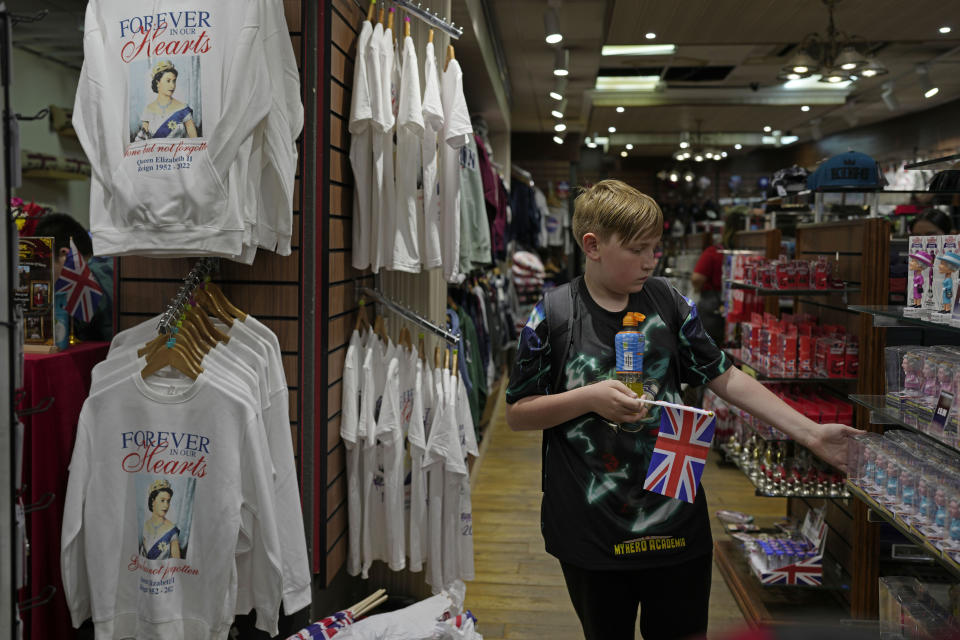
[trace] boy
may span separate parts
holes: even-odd
[[[839,424],[818,425],[794,411],[763,386],[734,367],[704,332],[695,306],[660,278],[651,278],[663,225],[662,212],[652,199],[620,181],[604,179],[578,196],[572,230],[586,257],[585,275],[571,283],[573,314],[565,371],[557,378],[551,370],[551,350],[565,347],[552,342],[542,300],[523,329],[507,392],[507,420],[511,428],[544,430],[542,529],[547,551],[560,560],[567,588],[588,640],[632,640],[638,607],[641,603],[640,629],[645,639],[682,638],[706,632],[711,579],[712,545],[704,490],[698,490],[694,505],[641,489],[659,427],[659,408],[643,404],[631,390],[615,379],[614,335],[621,329],[624,312],[637,311],[646,316],[639,328],[645,334],[644,397],[680,403],[680,383],[709,386],[719,396],[775,426],[834,466],[844,466],[847,438],[859,431]]]

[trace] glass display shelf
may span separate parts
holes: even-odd
[[[755,365],[743,359],[740,354],[742,349],[736,348],[725,348],[724,351],[744,372],[758,380],[763,382],[810,383],[821,383],[854,382],[857,378],[806,377],[808,378],[790,377],[785,377],[774,374],[770,374],[759,368]]]
[[[915,416],[909,415],[897,408],[891,406],[886,403],[886,396],[880,395],[872,395],[850,394],[848,399],[859,405],[870,410],[870,420],[871,424],[894,425],[904,428],[920,435],[936,445],[947,450],[956,455],[960,456],[960,448],[943,441],[928,432],[919,424]]]
[[[960,565],[956,559],[960,554],[956,553],[944,552],[937,547],[923,534],[884,506],[879,503],[862,489],[848,479],[847,486],[849,493],[863,502],[875,513],[892,526],[914,544],[922,549],[935,560],[944,567],[956,578],[960,578]]]
[[[857,286],[846,286],[843,288],[819,289],[800,288],[794,289],[777,289],[765,288],[758,285],[750,284],[735,280],[730,280],[729,282],[732,288],[739,289],[750,290],[755,292],[761,296],[785,296],[790,297],[804,295],[822,295],[854,293],[860,292],[861,288]]]
[[[946,324],[935,322],[917,317],[903,316],[903,306],[891,305],[849,305],[848,309],[855,312],[868,313],[874,317],[874,327],[907,326],[960,333],[960,328]]]
[[[720,444],[719,447],[724,456],[724,459],[736,466],[747,478],[755,488],[755,496],[760,497],[775,498],[802,497],[828,500],[845,499],[851,497],[849,493],[838,494],[831,494],[827,492],[818,492],[814,490],[801,490],[780,492],[776,491],[771,491],[763,486],[761,476],[753,473],[744,465],[739,455],[734,452],[728,444]]]

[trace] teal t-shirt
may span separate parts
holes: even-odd
[[[563,561],[587,569],[633,569],[677,564],[711,552],[712,544],[704,491],[700,489],[693,504],[646,491],[642,487],[659,427],[660,409],[654,406],[644,421],[615,430],[597,414],[589,413],[544,431],[545,445],[544,463],[545,485],[541,515],[541,527],[548,552]],[[511,404],[525,397],[560,392],[615,377],[615,334],[621,330],[624,313],[635,310],[647,317],[638,327],[645,337],[644,388],[660,400],[681,403],[681,382],[700,386],[721,375],[731,363],[703,330],[695,305],[661,278],[651,278],[640,292],[633,294],[623,312],[608,312],[595,303],[581,278],[571,283],[576,289],[572,340],[560,389],[552,389],[551,344],[542,301],[536,305],[521,335],[507,391],[507,402]]]

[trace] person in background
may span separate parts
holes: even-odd
[[[721,314],[722,298],[722,277],[723,257],[721,249],[734,249],[734,233],[744,228],[744,214],[739,208],[728,213],[724,219],[724,228],[720,245],[715,244],[704,249],[695,266],[690,278],[694,290],[700,294],[698,309],[700,310],[702,323],[709,336],[719,345],[723,345],[724,319]]]
[[[94,258],[91,239],[86,229],[68,214],[60,213],[51,213],[42,217],[36,226],[35,235],[41,237],[53,237],[55,257],[54,266],[54,281],[58,280],[62,269],[70,252],[70,243],[71,239],[86,262],[104,294],[100,299],[96,312],[88,324],[74,318],[73,323],[75,336],[82,341],[110,341],[113,336],[113,318],[112,305],[114,280],[113,275],[113,258]]]
[[[941,235],[955,233],[950,216],[946,213],[936,208],[929,208],[919,215],[912,223],[910,229],[910,235],[920,236],[925,235]]]

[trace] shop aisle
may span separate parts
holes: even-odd
[[[467,585],[467,604],[479,620],[479,630],[485,640],[583,640],[579,624],[568,598],[558,562],[545,552],[539,529],[541,444],[539,432],[514,432],[506,425],[504,400],[501,396],[491,421],[486,443],[473,478],[472,496],[474,531],[475,579]],[[719,467],[714,459],[707,466],[703,480],[708,492],[708,501],[711,514],[721,507],[749,512],[768,523],[781,517],[786,512],[785,499],[756,498],[748,480],[733,467]],[[746,624],[719,571],[714,567],[709,638],[719,638],[728,630],[741,628]],[[725,535],[713,521],[713,534],[716,540]]]

